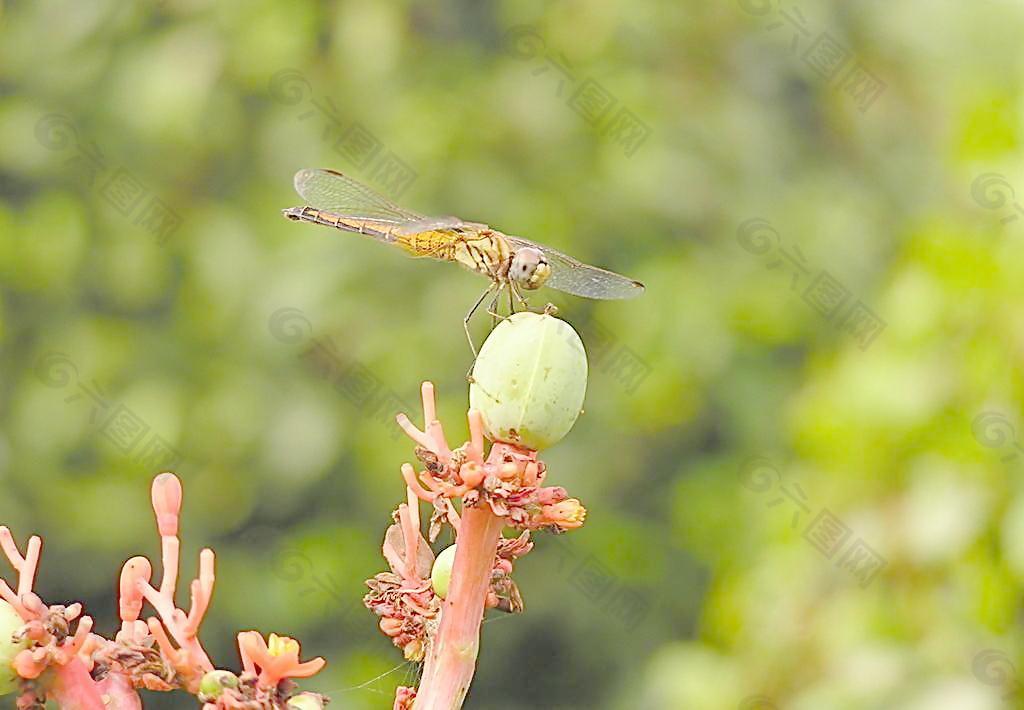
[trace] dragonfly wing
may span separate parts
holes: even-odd
[[[455,217],[443,217],[441,218],[427,218],[409,222],[406,223],[396,230],[396,234],[407,235],[442,230],[453,230],[461,228],[467,224],[460,219]]]
[[[640,282],[610,271],[582,263],[570,256],[552,248],[517,237],[506,236],[507,240],[516,247],[533,247],[542,251],[552,270],[550,276],[544,285],[574,295],[595,299],[626,299],[641,295],[645,289],[644,285]]]
[[[302,169],[295,174],[294,185],[297,192],[311,207],[345,217],[362,218],[395,224],[423,221],[423,216],[400,207],[367,186],[339,172],[327,169]]]

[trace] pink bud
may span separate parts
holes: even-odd
[[[544,519],[564,530],[577,528],[583,525],[586,517],[586,510],[578,499],[570,498],[552,505],[544,505],[541,509],[541,514]]]
[[[164,472],[154,478],[151,495],[152,503],[157,519],[158,529],[161,536],[173,536],[177,534],[178,520],[182,499],[182,487],[180,481],[173,473]]]
[[[390,637],[396,637],[401,631],[402,623],[399,619],[388,617],[382,617],[379,623],[379,627],[383,633]]]
[[[128,560],[123,567],[120,578],[119,587],[119,610],[121,621],[136,621],[140,615],[143,603],[143,596],[138,581],[149,582],[152,574],[151,564],[147,558],[138,555]]]
[[[46,637],[48,633],[43,623],[38,620],[34,620],[27,623],[24,627],[24,632],[25,636],[36,641],[40,641]]]
[[[475,488],[483,481],[486,472],[482,466],[474,462],[467,462],[462,465],[459,474],[464,484],[470,488]]]
[[[521,473],[526,467],[514,462],[502,463],[498,468],[498,477],[506,481],[515,479],[521,477]]]
[[[21,596],[21,604],[26,610],[36,618],[40,618],[46,614],[48,610],[47,605],[43,603],[39,596],[33,592],[29,592]]]
[[[12,663],[14,669],[19,677],[30,680],[37,678],[47,666],[43,663],[35,659],[31,650],[24,650],[19,652]]]
[[[553,487],[546,487],[538,489],[538,502],[542,505],[547,505],[561,502],[565,500],[568,496],[566,489],[559,486]]]

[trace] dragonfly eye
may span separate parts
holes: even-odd
[[[551,271],[550,266],[544,258],[543,254],[539,249],[531,247],[523,247],[516,252],[511,263],[508,276],[524,289],[531,290],[539,288],[547,279]]]

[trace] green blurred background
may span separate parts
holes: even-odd
[[[37,532],[45,541],[38,591],[51,603],[80,599],[105,633],[116,628],[115,579],[126,557],[159,554],[148,498],[150,477],[171,464],[185,484],[182,577],[194,576],[200,547],[216,548],[218,583],[202,639],[219,666],[237,666],[233,634],[251,628],[293,635],[330,664],[312,683],[345,709],[391,708],[394,687],[416,677],[360,604],[364,580],[384,568],[380,539],[403,490],[398,469],[413,453],[389,419],[400,407],[417,416],[419,382],[434,380],[450,438],[462,440],[470,358],[460,321],[485,282],[451,265],[414,261],[365,239],[283,220],[279,209],[301,203],[290,182],[299,167],[331,167],[350,173],[415,210],[484,221],[645,281],[648,293],[634,302],[598,303],[542,291],[581,332],[592,359],[585,413],[567,439],[546,453],[551,479],[588,505],[587,526],[557,539],[545,535],[516,569],[526,614],[489,619],[469,708],[982,709],[1018,706],[1024,543],[1020,366],[1024,336],[1024,172],[1021,156],[1024,7],[1013,1],[811,3],[587,0],[486,2],[0,1],[0,518],[21,541]],[[187,697],[151,696],[147,708],[187,707]]]

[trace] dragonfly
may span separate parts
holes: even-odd
[[[473,355],[478,354],[468,328],[472,317],[487,297],[494,295],[488,313],[498,319],[497,305],[503,289],[508,289],[510,310],[515,311],[513,297],[523,306],[529,308],[523,293],[545,286],[573,295],[594,299],[626,299],[641,295],[646,289],[641,282],[604,269],[588,265],[550,247],[496,230],[485,224],[465,221],[455,217],[427,217],[398,206],[372,189],[343,173],[328,169],[302,169],[294,175],[294,187],[307,205],[282,210],[284,216],[293,221],[308,222],[368,236],[380,242],[396,246],[415,257],[425,257],[456,263],[489,279],[489,285],[466,315],[463,324]]]

